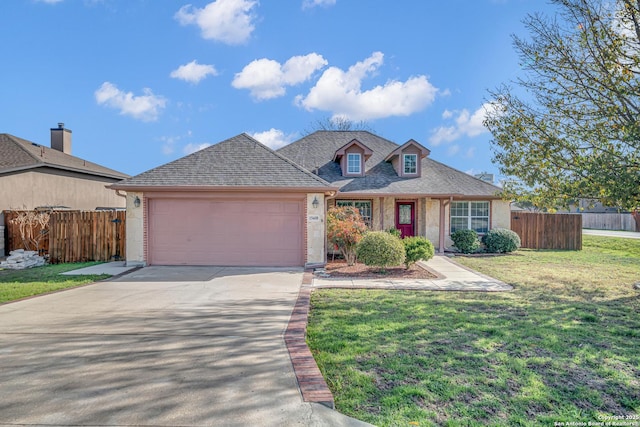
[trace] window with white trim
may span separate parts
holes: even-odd
[[[403,157],[403,164],[404,174],[416,174],[417,172],[417,154],[404,154]]]
[[[370,200],[336,200],[336,207],[352,207],[357,208],[363,220],[370,229],[372,225],[371,210],[372,205]]]
[[[474,230],[478,233],[487,233],[489,230],[489,213],[490,209],[488,201],[457,201],[450,204],[450,232],[453,233],[458,230],[463,229],[470,229]]]
[[[360,153],[347,153],[347,174],[361,174],[361,157]]]

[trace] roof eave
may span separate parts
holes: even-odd
[[[156,186],[130,185],[114,183],[106,187],[115,190],[131,191],[140,192],[166,192],[179,191],[202,192],[294,192],[302,193],[317,192],[337,192],[340,188],[332,186],[314,186],[294,187],[272,186],[229,186],[231,185],[222,186],[186,185],[168,186],[170,185]]]
[[[75,168],[62,166],[50,163],[40,162],[40,163],[5,169],[0,170],[0,174],[5,174],[18,172],[48,167],[49,168],[80,173],[83,174],[114,179],[121,180],[131,177],[128,175],[122,175],[108,174],[91,171]]]
[[[420,198],[443,199],[469,200],[476,199],[485,199],[498,200],[503,199],[497,195],[473,195],[458,193],[419,193],[377,192],[373,193],[365,192],[359,192],[339,191],[338,195],[342,196],[367,198],[374,197],[394,197],[398,199],[409,198]]]

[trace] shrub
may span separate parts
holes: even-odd
[[[398,238],[401,238],[401,231],[395,228],[396,227],[392,227],[388,229],[387,232],[394,236]]]
[[[433,244],[427,239],[423,237],[415,236],[413,237],[407,237],[402,240],[405,250],[405,266],[408,270],[411,265],[420,260],[423,260],[427,261],[433,257],[435,252]]]
[[[357,254],[359,259],[366,265],[379,267],[383,272],[386,267],[400,265],[404,263],[405,259],[405,248],[400,239],[387,232],[381,231],[373,231],[366,234],[359,243],[357,247]]]
[[[506,253],[515,251],[520,247],[521,241],[518,235],[511,230],[505,229],[497,228],[491,230],[483,237],[482,241],[485,245],[488,252],[497,253]]]
[[[451,234],[451,238],[454,242],[454,246],[462,253],[472,253],[478,250],[480,246],[480,242],[478,238],[478,235],[475,230],[466,229],[458,230]]]
[[[367,229],[366,225],[362,219],[358,210],[352,207],[332,207],[327,212],[327,239],[339,249],[343,255],[348,265],[355,265],[356,257],[356,248],[358,243],[362,238]]]

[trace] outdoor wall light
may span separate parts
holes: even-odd
[[[133,203],[136,208],[140,207],[141,202],[139,197],[137,196],[135,196]]]
[[[313,199],[312,204],[313,208],[318,208],[319,206],[319,202],[316,196],[314,196],[314,201]]]

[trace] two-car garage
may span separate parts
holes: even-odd
[[[155,197],[147,199],[148,234],[147,243],[147,258],[150,265],[212,265],[245,266],[304,266],[304,225],[305,220],[304,195],[271,197],[256,195],[245,195],[240,198],[201,195],[200,197]]]
[[[336,187],[267,147],[247,134],[241,134],[109,186],[127,198],[126,251],[127,265],[186,265],[291,267],[323,265],[326,257],[324,220],[325,196],[335,194]]]

